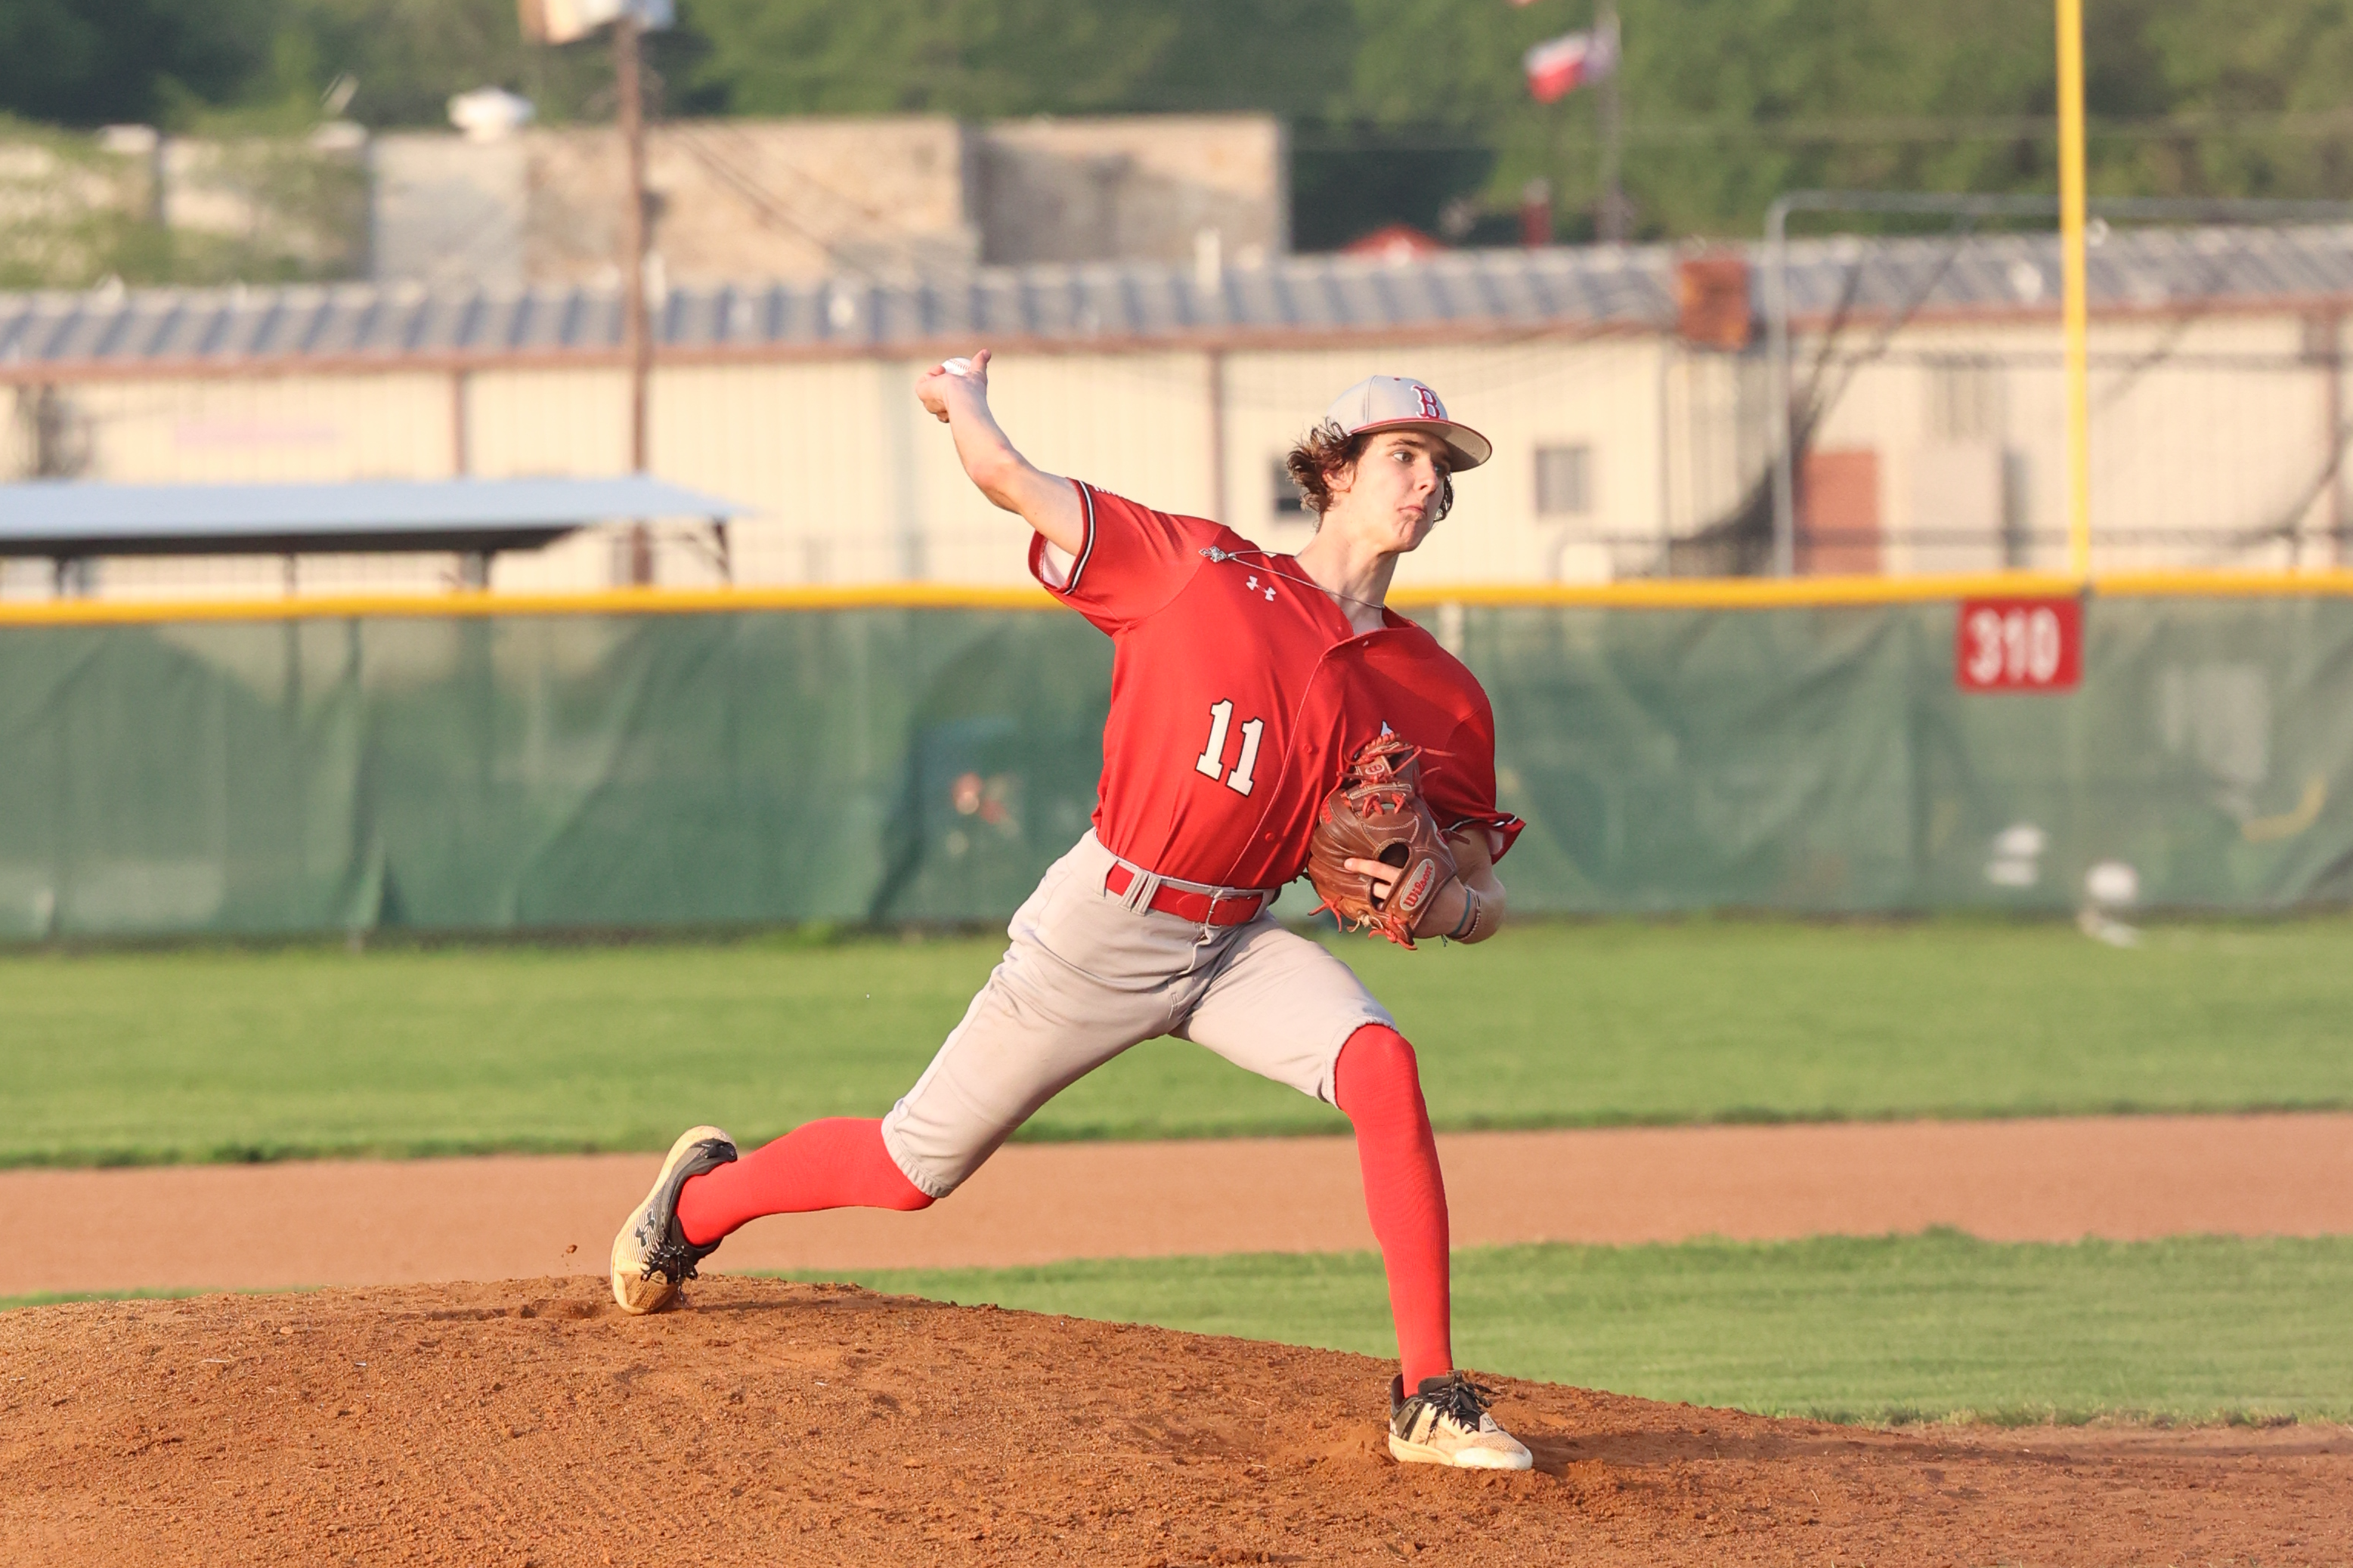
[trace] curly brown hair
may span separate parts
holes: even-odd
[[[1331,477],[1353,465],[1361,458],[1377,430],[1351,437],[1335,422],[1326,420],[1311,428],[1292,448],[1283,459],[1285,468],[1301,493],[1303,505],[1319,521],[1332,501]],[[1433,521],[1443,520],[1455,501],[1451,473],[1443,473]]]

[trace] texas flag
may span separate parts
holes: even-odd
[[[1618,64],[1618,42],[1615,27],[1570,33],[1539,43],[1529,49],[1523,59],[1530,90],[1536,101],[1547,103],[1557,100],[1575,89],[1599,81],[1613,73]]]

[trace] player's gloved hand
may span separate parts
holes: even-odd
[[[1412,929],[1416,937],[1444,934],[1460,927],[1470,894],[1459,873],[1449,879],[1425,904]],[[1344,862],[1347,869],[1365,877],[1375,891],[1377,902],[1385,906],[1393,899],[1396,882],[1404,875],[1403,869],[1379,861],[1351,858]]]
[[[1325,905],[1348,929],[1367,930],[1410,948],[1417,934],[1453,929],[1430,923],[1432,904],[1450,901],[1458,920],[1464,907],[1452,848],[1419,793],[1419,749],[1387,731],[1351,757],[1342,781],[1320,804],[1309,839],[1308,875]]]
[[[954,358],[934,366],[918,375],[915,384],[916,395],[924,408],[944,424],[951,421],[950,398],[965,394],[976,395],[985,405],[987,395],[987,371],[993,352],[984,347],[968,359]]]

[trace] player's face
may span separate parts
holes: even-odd
[[[1324,526],[1337,522],[1353,535],[1385,551],[1401,552],[1416,549],[1437,521],[1439,500],[1449,468],[1446,448],[1436,437],[1416,431],[1390,431],[1375,435],[1349,474],[1337,477],[1333,489],[1337,504],[1325,515]]]

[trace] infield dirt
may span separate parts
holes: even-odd
[[[1551,1241],[1605,1243],[1903,1233],[1946,1225],[1988,1240],[2139,1239],[2185,1234],[2314,1236],[2353,1233],[2353,1114],[2296,1114],[1621,1129],[1440,1134],[1454,1246]],[[617,1221],[641,1199],[659,1156],[618,1154],[0,1172],[0,1212],[76,1215],[75,1245],[0,1253],[0,1295],[417,1283],[598,1270]],[[1374,1246],[1351,1139],[1294,1138],[1147,1143],[1015,1144],[1001,1151],[949,1201],[916,1215],[852,1208],[761,1221],[731,1237],[715,1268],[780,1272],[1018,1266],[1076,1258],[1367,1249]]]
[[[2340,1427],[1869,1430],[1788,1422],[1499,1379],[1499,1413],[1537,1453],[1535,1474],[1490,1477],[1394,1466],[1379,1445],[1388,1366],[1345,1354],[888,1297],[849,1289],[719,1278],[691,1286],[688,1310],[623,1319],[594,1279],[568,1279],[31,1308],[0,1315],[0,1530],[17,1561],[491,1563],[1351,1563],[1443,1557],[1483,1563],[2332,1563],[2353,1560],[2353,1433]]]

